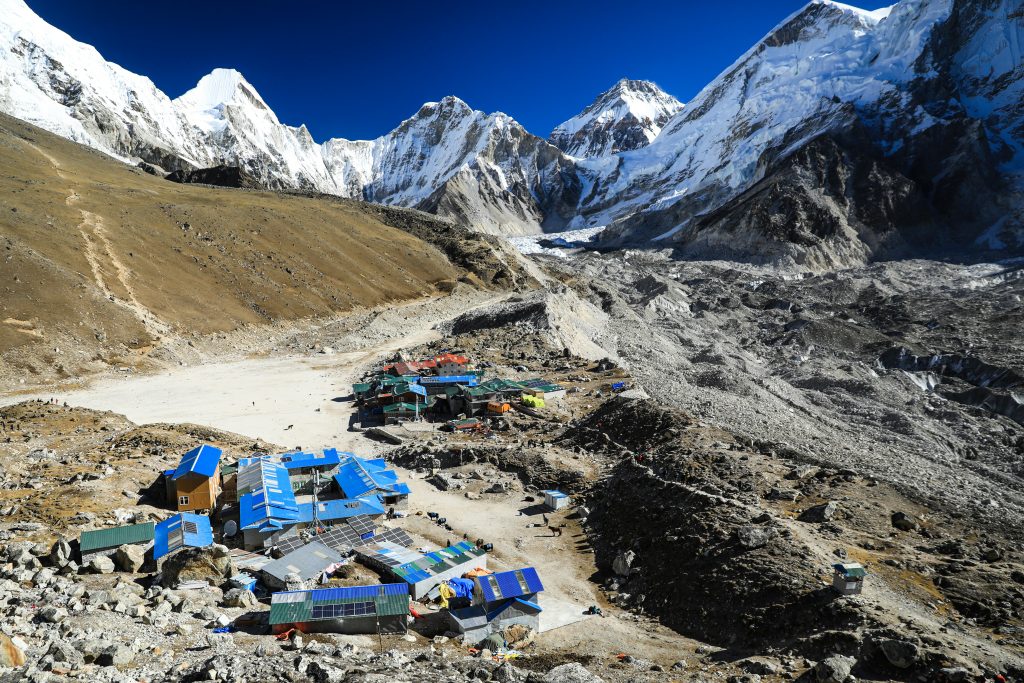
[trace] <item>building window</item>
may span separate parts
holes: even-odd
[[[179,507],[189,505],[189,496],[185,495],[179,497],[178,502]]]

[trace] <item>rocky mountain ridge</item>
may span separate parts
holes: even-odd
[[[828,0],[814,0],[779,25],[684,106],[651,83],[624,79],[543,140],[503,113],[485,114],[453,96],[426,105],[394,130],[374,140],[314,140],[306,128],[283,125],[255,88],[233,69],[216,69],[181,97],[171,100],[148,79],[128,72],[43,21],[20,0],[4,0],[0,23],[0,108],[7,113],[128,161],[142,161],[168,171],[235,165],[267,188],[311,191],[424,210],[455,218],[481,231],[509,235],[606,225],[603,246],[672,247],[680,256],[766,260],[797,267],[829,268],[931,249],[1019,250],[1024,247],[1024,223],[1020,200],[1024,167],[1023,79],[1024,9],[1020,0],[905,0],[885,10],[865,11]],[[825,162],[812,151],[830,143],[842,148]]]
[[[548,138],[550,142],[571,156],[581,158],[599,157],[645,147],[657,137],[665,123],[683,108],[683,104],[651,82],[625,79],[621,79],[610,89],[600,95],[578,115],[556,127]]]

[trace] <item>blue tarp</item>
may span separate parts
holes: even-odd
[[[156,525],[154,543],[154,559],[158,559],[183,547],[205,547],[213,544],[212,530],[209,517],[192,513],[179,513]]]
[[[176,480],[188,474],[193,473],[206,477],[211,477],[217,472],[222,453],[221,449],[208,444],[204,444],[184,454],[179,465],[174,472],[172,479]]]
[[[468,598],[472,596],[475,584],[471,579],[453,578],[448,581],[449,585],[455,593],[455,597]]]

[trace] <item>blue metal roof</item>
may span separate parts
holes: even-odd
[[[353,517],[359,515],[369,515],[374,516],[386,514],[385,507],[374,497],[362,497],[362,498],[321,501],[317,504],[317,516],[320,521],[328,521]],[[308,523],[313,521],[313,503],[300,503],[298,507],[298,515],[299,521]]]
[[[431,384],[437,385],[440,384],[458,384],[470,386],[477,386],[479,381],[477,375],[451,375],[449,376],[425,376],[419,378],[419,382],[424,385]]]
[[[312,602],[317,602],[352,599],[365,599],[369,600],[381,595],[408,595],[409,589],[408,584],[402,583],[392,583],[366,586],[359,586],[319,589],[314,589],[309,591]]]
[[[279,529],[299,521],[298,507],[289,480],[287,470],[284,465],[262,458],[242,461],[239,472],[238,480],[240,484],[245,480],[245,486],[250,488],[249,492],[242,494],[239,500],[240,529]]]
[[[289,470],[299,469],[311,467],[331,467],[336,466],[342,462],[343,458],[336,450],[330,449],[322,454],[298,452],[290,453],[280,456],[281,463]]]
[[[386,462],[382,459],[376,459],[368,460],[353,456],[341,464],[339,470],[334,476],[336,483],[345,496],[349,498],[357,498],[379,490],[403,494],[409,494],[408,486],[398,483],[398,474],[387,468]]]
[[[546,490],[542,492],[555,498],[568,498],[568,495],[560,491],[556,490]]]
[[[208,444],[204,444],[184,454],[171,479],[176,480],[190,473],[195,473],[207,477],[213,476],[217,471],[222,453],[221,449]]]
[[[183,547],[205,547],[213,544],[212,530],[209,517],[186,512],[175,515],[156,525],[154,543],[154,559],[158,559]]]
[[[528,567],[517,570],[506,571],[475,578],[485,602],[525,596],[545,590],[535,569]]]

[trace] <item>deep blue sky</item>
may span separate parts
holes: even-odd
[[[233,67],[243,72],[285,124],[306,124],[318,142],[330,137],[371,138],[386,133],[425,103],[453,93],[481,111],[506,111],[533,133],[545,137],[555,125],[574,115],[621,77],[652,80],[684,103],[786,16],[805,4],[802,0],[764,0],[637,2],[601,0],[494,3],[482,1],[358,2],[183,0],[110,0],[100,3],[77,0],[26,0],[40,16],[77,39],[95,46],[107,59],[149,77],[173,99],[215,67]],[[872,10],[894,1],[862,0],[858,5]]]

